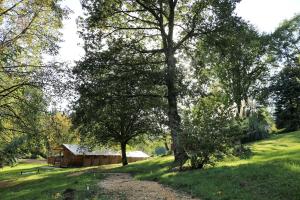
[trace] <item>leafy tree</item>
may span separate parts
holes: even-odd
[[[297,67],[290,66],[284,68],[274,79],[271,88],[272,92],[273,91],[275,103],[275,111],[276,123],[278,128],[285,128],[285,131],[294,131],[300,129],[300,65]]]
[[[78,129],[81,135],[82,140],[88,140],[88,143],[105,145],[119,143],[121,148],[123,165],[127,165],[126,146],[129,142],[141,135],[157,131],[158,122],[155,118],[155,112],[158,108],[160,102],[155,98],[160,96],[160,92],[159,88],[155,88],[152,83],[157,80],[149,74],[156,74],[160,76],[159,70],[156,65],[151,64],[145,65],[141,68],[139,63],[145,58],[136,54],[125,47],[120,39],[118,42],[108,46],[107,50],[87,51],[84,59],[78,63],[74,70],[77,78],[77,90],[80,96],[78,100],[75,104],[75,112],[73,118],[74,124]],[[144,92],[153,91],[151,95]],[[145,97],[141,96],[143,93]]]
[[[296,67],[299,66],[300,52],[300,36],[299,32],[300,26],[300,14],[297,15],[289,20],[284,21],[274,32],[271,37],[272,37],[272,43],[269,52],[273,66],[292,66]]]
[[[41,75],[41,69],[45,67],[42,61],[42,53],[56,54],[58,48],[57,44],[61,35],[58,30],[62,25],[62,18],[67,14],[67,10],[60,8],[59,1],[53,0],[2,0],[0,3],[0,109],[1,117],[0,148],[2,158],[8,152],[7,147],[14,151],[22,147],[21,143],[31,145],[29,141],[38,141],[37,136],[40,132],[37,124],[41,115],[45,109],[42,89],[46,80]],[[8,154],[13,156],[13,153]]]
[[[71,118],[65,114],[60,112],[59,112],[52,113],[46,113],[42,116],[41,123],[41,129],[43,130],[41,138],[42,139],[41,144],[42,148],[40,149],[43,153],[47,153],[51,152],[53,148],[65,143],[79,143],[79,133],[74,130],[72,130],[72,125]]]
[[[215,33],[208,35],[205,39],[198,42],[198,47],[195,58],[195,63],[201,67],[205,68],[209,71],[210,78],[214,82],[218,82],[223,90],[227,93],[230,98],[231,102],[236,104],[237,110],[237,116],[241,116],[245,117],[242,112],[243,102],[248,102],[248,97],[257,98],[257,90],[261,88],[261,83],[265,82],[268,70],[266,59],[267,45],[269,41],[267,36],[259,34],[252,26],[240,19],[235,19],[228,23],[226,28],[221,32]],[[208,73],[202,69],[200,73]],[[199,74],[200,78],[202,78],[203,74]]]
[[[6,163],[12,164],[15,158],[19,157],[28,153],[38,144],[42,137],[41,136],[42,131],[40,125],[41,118],[43,114],[43,110],[46,109],[42,94],[42,92],[33,88],[26,88],[28,89],[23,89],[24,95],[22,100],[15,104],[13,110],[5,111],[7,110],[2,110],[1,115],[1,123],[0,146],[0,159]]]
[[[198,103],[192,109],[187,111],[184,120],[184,131],[182,137],[184,137],[184,147],[190,159],[192,168],[202,168],[208,164],[212,164],[226,154],[230,153],[230,148],[234,147],[236,141],[240,136],[240,132],[239,125],[235,121],[234,107],[229,102],[224,93],[218,91],[214,91],[208,96],[199,99]]]
[[[185,75],[183,71],[186,60],[184,49],[188,44],[193,45],[194,41],[204,36],[210,32],[220,29],[231,16],[236,4],[240,0],[224,0],[226,1],[212,0],[181,1],[173,0],[131,0],[127,1],[115,0],[89,0],[81,2],[87,13],[87,17],[82,23],[84,39],[90,39],[85,48],[93,51],[94,41],[101,40],[104,47],[107,41],[114,42],[118,42],[117,38],[122,38],[126,43],[127,47],[139,54],[143,54],[152,61],[158,58],[162,61],[161,68],[164,74],[162,81],[165,87],[166,98],[168,102],[168,109],[169,127],[171,132],[174,148],[175,162],[182,165],[186,159],[186,155],[180,144],[180,140],[178,137],[182,131],[180,116],[178,110],[178,97],[184,93],[185,89],[183,88]],[[146,60],[145,64],[149,63]]]
[[[300,36],[299,32],[300,26],[300,16],[299,14],[289,20],[284,21],[274,32],[272,35],[272,44],[270,48],[269,54],[271,58],[271,64],[274,66],[278,66],[283,69],[279,73],[274,75],[273,78],[272,83],[270,87],[270,91],[275,102],[275,109],[276,123],[279,128],[285,128],[286,131],[290,131],[299,129],[299,101],[300,95],[299,91],[300,63]]]

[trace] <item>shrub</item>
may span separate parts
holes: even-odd
[[[233,109],[226,100],[225,95],[218,93],[203,98],[202,97],[194,108],[185,112],[183,123],[184,129],[181,140],[190,160],[191,166],[193,168],[203,168],[204,165],[208,164],[212,164],[217,160],[228,154],[231,148],[235,145],[235,141],[240,137],[240,126],[235,120],[235,113]]]
[[[245,143],[259,140],[263,139],[268,138],[270,133],[276,133],[277,131],[275,123],[271,115],[267,110],[266,108],[260,108],[255,112],[250,114],[248,118],[246,119],[245,120],[246,127],[243,128],[245,128],[246,136],[241,139],[242,143]]]
[[[159,146],[161,147],[156,147],[155,150],[155,154],[159,156],[162,155],[166,155],[167,153],[167,151],[165,147]]]

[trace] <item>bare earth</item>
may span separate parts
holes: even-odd
[[[5,181],[0,181],[0,189],[3,188],[9,187],[13,185],[13,181],[7,181],[3,180]]]
[[[110,199],[119,200],[117,199],[136,200],[142,200],[140,199],[147,200],[145,199],[152,200],[197,200],[197,199],[181,192],[180,193],[170,188],[163,186],[157,182],[151,181],[146,181],[134,180],[130,174],[122,173],[107,173],[105,179],[101,181],[98,185],[102,188],[103,193],[101,194],[106,196]]]

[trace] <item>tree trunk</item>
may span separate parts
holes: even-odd
[[[169,152],[170,150],[170,149],[167,142],[165,141],[164,143],[166,151]]]
[[[128,163],[126,153],[126,143],[121,143],[121,147],[122,159],[122,164],[123,166],[128,165]]]
[[[164,19],[165,18],[161,17],[160,25],[162,40],[163,47],[166,60],[167,69],[166,70],[166,84],[168,91],[167,100],[168,98],[168,110],[169,126],[171,133],[175,160],[174,164],[181,167],[186,161],[188,157],[181,145],[179,136],[181,132],[181,121],[180,117],[178,113],[177,102],[177,98],[178,92],[176,88],[176,80],[177,78],[175,53],[176,49],[174,45],[173,34],[174,36],[175,17],[175,13],[176,1],[169,1],[169,8],[168,25],[168,29],[167,34],[164,25]]]
[[[181,166],[185,163],[187,159],[187,155],[181,145],[179,136],[180,136],[182,130],[181,127],[181,121],[180,117],[178,113],[177,100],[177,93],[175,85],[176,75],[176,61],[174,56],[174,52],[173,50],[169,50],[167,56],[167,72],[166,83],[168,90],[168,109],[169,127],[171,131],[173,146],[174,146],[174,150],[175,164]]]

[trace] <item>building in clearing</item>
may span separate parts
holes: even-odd
[[[83,146],[72,144],[63,144],[58,147],[54,148],[53,151],[54,156],[49,156],[47,160],[49,165],[53,165],[58,167],[62,167],[85,166],[93,166],[111,164],[116,164],[122,162],[122,158],[121,154],[115,152],[109,151],[91,151],[87,148]],[[128,162],[133,162],[149,158],[148,155],[141,151],[136,151],[132,152],[128,152],[127,155]]]

